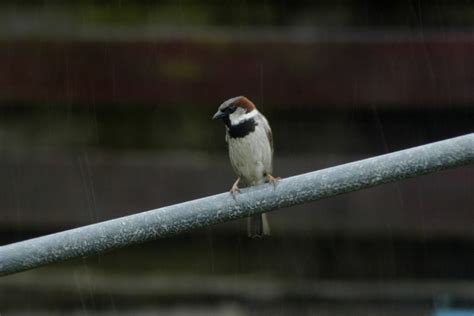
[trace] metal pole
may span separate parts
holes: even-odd
[[[0,275],[6,275],[73,258],[99,253],[112,249],[173,235],[194,229],[246,217],[255,214],[313,201],[394,181],[467,164],[474,163],[474,133],[467,135],[342,165],[283,179],[275,186],[267,184],[245,189],[239,194],[224,193],[103,222],[49,235],[0,247]]]

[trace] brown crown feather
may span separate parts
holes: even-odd
[[[256,108],[255,104],[247,98],[244,96],[242,96],[238,98],[234,103],[235,106],[238,107],[244,108],[246,111],[246,113],[250,112]]]

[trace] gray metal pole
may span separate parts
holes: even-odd
[[[49,235],[0,247],[0,275],[5,275],[30,269],[51,263],[102,252],[108,250],[176,234],[202,227],[246,217],[252,215],[362,189],[393,181],[467,164],[474,163],[474,133],[463,136],[338,166],[283,179],[275,186],[268,184],[245,189],[234,197],[229,193],[224,193],[103,222]]]

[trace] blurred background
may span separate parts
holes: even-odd
[[[272,124],[275,146],[275,176],[286,177],[468,133],[474,131],[474,1],[199,1],[7,1],[0,3],[0,243],[5,244],[227,191],[235,180],[227,156],[223,125],[210,120],[218,105],[230,97],[244,95],[254,101]],[[170,238],[0,278],[0,315],[433,315],[449,308],[467,311],[474,308],[474,169],[471,165],[270,213],[273,237],[265,240],[248,240],[245,220],[218,225]]]

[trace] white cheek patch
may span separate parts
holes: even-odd
[[[228,116],[232,125],[237,125],[242,122],[247,120],[253,118],[258,115],[258,111],[255,109],[247,113],[243,112],[242,114],[243,109],[239,108],[236,111]]]

